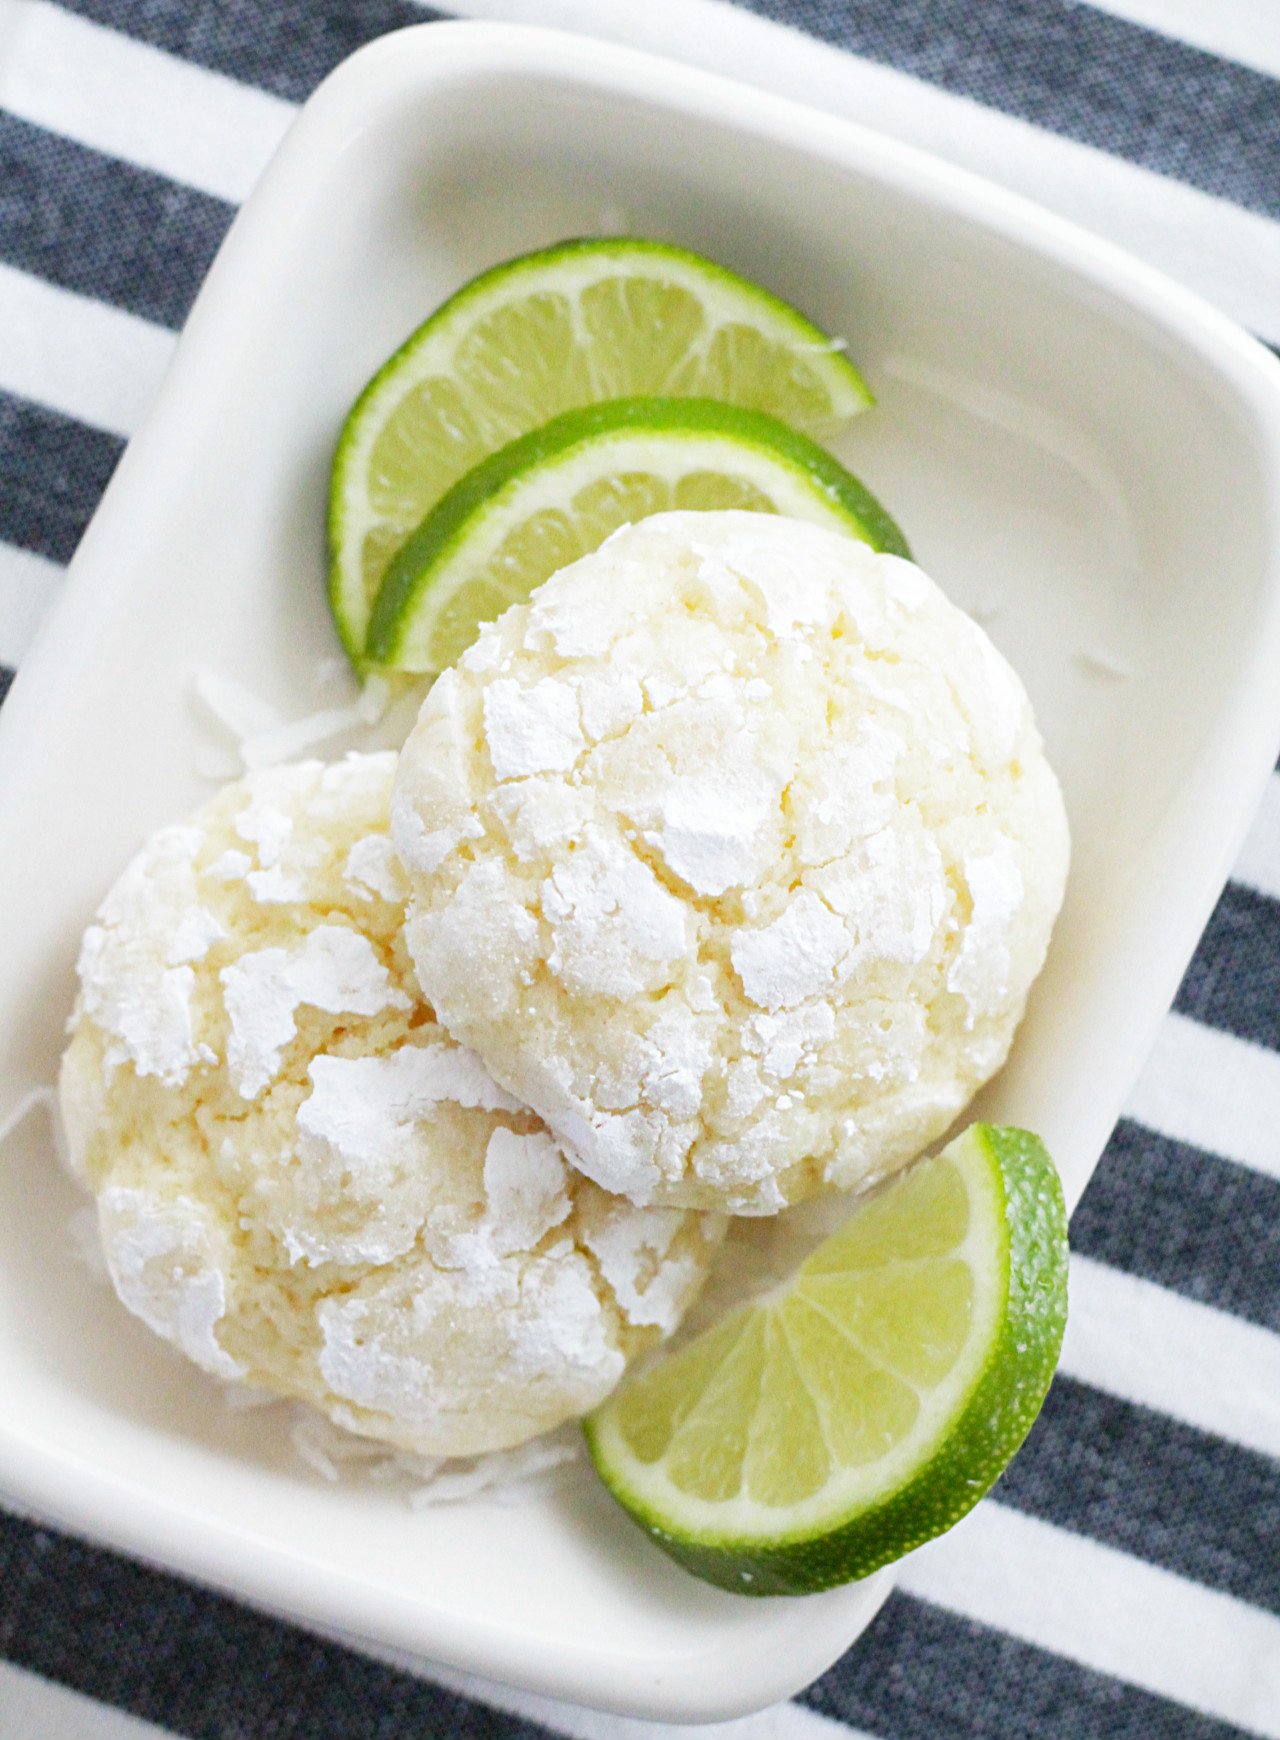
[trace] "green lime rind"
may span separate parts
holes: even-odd
[[[753,480],[785,485],[789,509],[823,521],[878,550],[909,558],[910,549],[900,528],[871,492],[820,444],[770,415],[698,398],[631,398],[569,411],[507,445],[468,472],[436,505],[393,560],[378,595],[369,625],[366,654],[370,663],[387,669],[435,669],[428,655],[431,624],[438,612],[442,586],[447,597],[466,577],[467,551],[493,516],[519,521],[521,498],[546,493],[547,480],[557,471],[596,458],[598,475],[607,474],[615,441],[640,437],[653,459],[687,454],[697,469],[754,470]],[[529,575],[525,594],[549,574]]]
[[[660,1510],[633,1490],[634,1458],[611,1421],[612,1398],[583,1424],[596,1469],[616,1500],[667,1554],[701,1579],[737,1593],[760,1596],[809,1594],[866,1577],[951,1528],[989,1491],[1026,1438],[1044,1402],[1059,1356],[1067,1315],[1067,1218],[1059,1177],[1040,1139],[1025,1130],[978,1124],[971,1127],[945,1151],[962,1165],[986,1170],[1007,1232],[992,1254],[1001,1268],[998,1325],[970,1386],[913,1465],[884,1492],[874,1494],[839,1521],[800,1532],[745,1536],[688,1527],[687,1519]]]
[[[841,424],[875,402],[863,378],[830,337],[792,305],[744,277],[687,249],[646,238],[573,239],[502,262],[475,277],[437,308],[390,356],[364,387],[343,424],[332,468],[327,518],[330,559],[327,590],[332,614],[346,651],[359,669],[365,664],[365,638],[370,604],[362,563],[363,538],[371,523],[366,512],[370,431],[381,428],[408,390],[435,372],[447,375],[458,344],[486,315],[522,296],[558,292],[568,280],[590,283],[593,269],[601,279],[634,268],[638,276],[656,267],[717,304],[722,324],[729,316],[792,345],[823,402],[812,418],[773,402],[760,404],[747,395],[746,407],[787,412],[814,431]],[[556,411],[611,396],[608,392],[571,395]],[[646,389],[680,392],[660,377],[646,383]],[[435,499],[457,479],[446,475]],[[528,420],[531,427],[545,420],[546,411]],[[738,402],[737,392],[729,388],[722,396]]]

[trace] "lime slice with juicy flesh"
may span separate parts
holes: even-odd
[[[767,415],[700,399],[632,399],[568,412],[499,451],[467,474],[436,506],[395,557],[380,591],[368,632],[367,654],[372,663],[407,671],[438,671],[456,660],[480,628],[564,565],[596,549],[619,527],[667,509],[742,509],[781,513],[822,523],[882,550],[908,554],[903,534],[873,496],[829,454],[809,438]]]
[[[1039,1139],[1023,1131],[975,1124],[936,1158],[923,1160],[856,1204],[846,1224],[815,1251],[776,1293],[741,1309],[633,1379],[587,1421],[587,1436],[597,1468],[614,1496],[670,1555],[709,1582],[747,1594],[802,1594],[861,1578],[949,1528],[990,1488],[1028,1433],[1050,1384],[1065,1327],[1067,1290],[1066,1218],[1059,1178]]]
[[[357,664],[363,659],[366,625],[379,585],[396,551],[445,491],[488,454],[569,408],[638,395],[710,397],[766,411],[807,430],[825,431],[872,402],[862,378],[828,337],[795,309],[758,286],[687,250],[653,241],[616,238],[564,243],[497,266],[466,285],[420,326],[372,379],[347,417],[335,459],[329,502],[330,602],[344,645]]]

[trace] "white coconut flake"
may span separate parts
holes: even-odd
[[[312,931],[298,949],[269,948],[248,953],[220,972],[230,1029],[227,1045],[227,1064],[238,1092],[245,1099],[256,1098],[277,1073],[283,1049],[296,1034],[296,1009],[305,1004],[328,1012],[372,1016],[388,1008],[408,1008],[410,999],[395,988],[367,938],[347,927],[323,925]]]
[[[359,697],[351,704],[318,710],[308,715],[250,734],[239,745],[245,769],[252,771],[286,762],[308,750],[323,745],[348,732],[380,723],[391,700],[391,688],[384,678],[373,677],[367,681]]]
[[[192,692],[211,719],[238,742],[278,728],[282,722],[278,710],[238,681],[207,668],[200,668],[193,674]]]
[[[68,1218],[67,1226],[76,1259],[95,1281],[110,1284],[110,1274],[103,1250],[96,1202],[83,1204]]]
[[[469,1457],[452,1458],[415,1454],[361,1436],[333,1422],[306,1404],[298,1403],[290,1407],[289,1438],[300,1460],[323,1480],[333,1484],[349,1476],[398,1488],[412,1509],[481,1499],[500,1504],[520,1504],[541,1497],[567,1469],[583,1460],[583,1438],[574,1423],[512,1448]]]
[[[56,1089],[40,1084],[24,1092],[0,1119],[0,1147],[5,1144],[35,1110],[44,1110],[55,1129],[59,1121],[58,1095]]]
[[[1134,674],[1132,665],[1107,649],[1094,645],[1079,647],[1076,654],[1077,662],[1092,673],[1117,681],[1127,680]]]
[[[537,1439],[519,1446],[470,1459],[454,1459],[438,1464],[409,1495],[409,1504],[416,1509],[485,1497],[503,1505],[527,1503],[549,1490],[552,1477],[582,1459],[580,1432],[571,1436]],[[412,1463],[404,1471],[412,1477]]]

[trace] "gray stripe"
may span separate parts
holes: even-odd
[[[894,1592],[863,1638],[800,1700],[822,1714],[894,1740],[1149,1740],[1244,1740],[1243,1731],[901,1594]]]
[[[1274,1546],[1280,1539],[1280,1464],[1071,1379],[1058,1376],[1028,1440],[996,1486],[999,1501],[1257,1606],[1280,1612],[1280,1562]]]
[[[1280,1332],[1280,1289],[1277,1285],[1277,1231],[1280,1227],[1280,1182],[1153,1132],[1134,1122],[1122,1119],[1071,1221],[1071,1244],[1081,1254],[1162,1285],[1195,1300]]]
[[[1280,85],[1264,74],[1070,0],[825,0],[738,0],[749,9],[968,98],[1276,218],[1280,216]]]
[[[363,44],[386,32],[442,16],[431,9],[401,0],[342,0],[341,4],[317,4],[315,0],[59,0],[65,8],[187,60],[294,101],[302,101],[332,68]]]
[[[544,1740],[546,1731],[379,1664],[159,1572],[0,1513],[0,1654],[16,1664],[195,1740],[440,1740]]]
[[[0,705],[4,701],[12,685],[16,672],[12,667],[0,665]]]
[[[1181,1014],[1273,1049],[1280,1049],[1280,903],[1254,890],[1230,883],[1213,912],[1173,1005]]]
[[[230,205],[114,159],[0,112],[0,260],[69,289],[175,329],[181,324],[235,211]]]
[[[124,448],[119,437],[85,426],[46,408],[0,392],[0,541],[34,551],[62,565],[69,561]]]

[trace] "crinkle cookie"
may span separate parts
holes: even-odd
[[[394,756],[380,754],[266,770],[226,789],[187,823],[159,831],[126,869],[86,934],[79,963],[80,989],[60,1085],[74,1166],[97,1196],[103,1247],[117,1293],[130,1310],[208,1371],[306,1400],[352,1430],[428,1455],[469,1454],[512,1445],[591,1408],[615,1386],[629,1359],[673,1329],[704,1277],[722,1228],[714,1218],[633,1208],[571,1170],[543,1126],[436,1024],[420,996],[401,940],[405,887],[387,833]]]
[[[431,690],[399,762],[392,830],[412,886],[408,938],[419,980],[445,1028],[477,1051],[498,1081],[538,1111],[588,1177],[636,1202],[767,1214],[828,1188],[848,1188],[900,1166],[940,1135],[1005,1057],[1061,902],[1069,850],[1064,808],[1020,682],[984,634],[916,566],[810,524],[755,513],[663,513],[619,533],[505,614]]]

